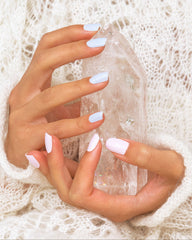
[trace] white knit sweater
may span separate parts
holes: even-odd
[[[57,239],[143,239],[190,239],[192,235],[192,142],[192,42],[192,0],[186,0],[106,0],[0,0],[0,7],[0,93],[0,211],[0,239],[28,239],[32,238]],[[149,137],[148,143],[157,147],[162,146],[176,151],[183,156],[186,169],[184,179],[164,205],[154,213],[138,217],[128,222],[116,224],[102,217],[87,211],[74,208],[62,202],[57,195],[56,191],[51,187],[39,171],[30,166],[25,170],[19,169],[8,163],[4,149],[4,141],[7,129],[8,106],[7,102],[10,92],[20,79],[30,62],[39,40],[44,33],[72,24],[99,23],[103,25],[115,22],[118,26],[120,31],[127,39],[133,48],[147,75],[147,133]],[[59,84],[70,79],[72,75],[74,79],[81,79],[81,60],[64,66],[56,70],[53,77],[53,84]],[[70,148],[71,158],[76,155],[77,147],[74,141],[64,142],[65,148]]]

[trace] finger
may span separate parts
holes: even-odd
[[[47,158],[50,175],[51,180],[53,185],[57,190],[63,201],[68,202],[68,193],[72,180],[71,176],[66,166],[65,161],[63,154],[62,146],[58,138],[54,136],[52,136],[46,133],[45,136],[45,145],[47,153]]]
[[[35,66],[39,72],[40,74],[42,71],[53,70],[63,65],[68,63],[73,62],[78,59],[82,59],[90,57],[97,55],[103,51],[106,42],[106,38],[98,38],[98,44],[91,47],[90,48],[88,44],[91,42],[96,41],[96,39],[89,40],[89,42],[86,40],[82,40],[77,42],[73,42],[65,44],[60,45],[53,48],[47,49],[39,53],[37,52],[35,56],[34,57],[35,63],[34,61]]]
[[[61,139],[71,137],[82,134],[86,132],[88,132],[94,129],[99,127],[104,121],[105,120],[103,112],[97,112],[97,113],[86,115],[78,118],[72,119],[66,119],[46,124],[40,126],[38,125],[34,131],[39,132],[42,137],[45,131],[50,133],[51,134],[56,136]]]
[[[80,116],[80,108],[81,102],[79,101],[76,102],[71,104],[65,105],[61,105],[55,108],[54,110],[47,114],[47,118],[48,122],[51,122],[59,120],[64,119],[76,118]]]
[[[97,189],[93,188],[94,174],[100,157],[101,151],[101,143],[99,142],[99,138],[96,133],[91,140],[89,145],[87,151],[81,160],[74,179],[69,193],[70,195],[70,199],[72,203],[78,206],[83,207],[87,209],[100,214],[111,219],[112,220],[117,222],[127,220],[141,213],[141,208],[137,206],[139,201],[136,198],[136,196],[110,195]]]
[[[91,194],[93,190],[93,187],[94,173],[100,158],[101,150],[101,141],[100,143],[98,134],[94,134],[94,135],[91,140],[86,153],[84,155],[80,161],[79,165],[70,190],[70,196],[72,196],[72,200],[73,199],[77,197],[83,193],[84,196],[87,196]]]
[[[120,222],[128,220],[138,215],[136,197],[134,196],[118,195],[111,195],[97,189],[94,189],[92,194],[87,200],[85,204],[86,209],[90,211],[95,212],[106,217],[115,222]]]
[[[116,222],[120,222],[128,220],[136,216],[147,213],[153,211],[157,209],[166,201],[169,196],[175,189],[175,184],[171,184],[164,179],[160,177],[156,177],[146,185],[136,196],[116,195],[110,195],[97,189],[93,189],[92,194],[85,200],[87,201],[82,204],[80,200],[79,203],[83,205],[89,210],[100,214]]]
[[[85,30],[86,28],[86,24],[85,27],[82,25],[74,25],[62,28],[48,33],[44,34],[39,43],[38,49],[39,48],[51,48],[59,45],[68,43],[85,39],[89,39],[92,38],[95,33],[99,30],[100,26],[99,24],[95,24],[93,30],[94,31],[89,31]]]
[[[94,177],[96,168],[100,158],[101,150],[101,142],[99,141],[99,137],[96,133],[91,140],[89,145],[87,151],[81,160],[71,187],[69,194],[70,194],[70,198],[75,205],[81,207],[85,208],[89,210],[100,214],[104,216],[109,218],[114,221],[122,221],[132,217],[136,214],[136,204],[134,200],[136,196],[124,196],[110,195],[93,187]]]
[[[142,214],[153,211],[159,208],[162,204],[166,202],[167,199],[175,189],[176,188],[176,184],[169,181],[167,181],[167,179],[162,177],[158,175],[157,175],[147,183],[136,196],[137,202],[137,210],[138,214]]]
[[[61,120],[54,122],[42,124],[34,125],[31,126],[31,132],[35,134],[33,137],[34,138],[35,136],[36,140],[36,147],[33,148],[39,149],[43,147],[44,145],[44,136],[46,132],[48,132],[52,135],[56,136],[60,139],[62,139],[67,138],[79,135],[83,133],[88,132],[99,127],[104,121],[105,119],[103,112],[98,112],[96,113],[87,115],[74,119],[67,119]]]
[[[144,144],[129,140],[125,140],[113,138],[107,140],[106,147],[118,158],[129,163],[149,170],[150,171],[173,180],[173,181],[177,181],[183,178],[184,170],[183,160],[181,156],[174,151],[166,150],[160,150]]]
[[[154,178],[146,185],[142,189],[136,196],[114,195],[110,195],[102,192],[98,190],[94,190],[90,198],[87,202],[87,206],[89,209],[107,217],[116,222],[121,222],[142,214],[148,213],[157,209],[164,203],[165,203],[167,199],[174,190],[175,188],[175,184],[171,184],[164,179],[159,176]],[[110,210],[113,209],[113,211]]]
[[[100,47],[89,47],[87,44],[87,40],[83,40],[76,42],[74,42],[57,46],[53,48],[48,49],[38,52],[35,54],[32,62],[30,67],[25,75],[26,75],[24,79],[25,83],[24,84],[27,89],[30,90],[42,89],[45,84],[47,80],[50,80],[51,75],[54,70],[59,67],[68,63],[73,62],[78,59],[82,59],[90,57],[97,55],[103,51],[105,45],[106,39],[102,37]],[[34,81],[34,79],[38,79],[38,81]],[[22,80],[22,82],[20,84],[24,82]],[[92,41],[94,40],[89,40]]]
[[[30,164],[31,165],[35,167],[35,168],[39,168],[39,169],[46,178],[50,181],[49,170],[48,164],[47,162],[47,158],[43,151],[31,151],[26,154],[25,155],[28,160]]]
[[[109,73],[105,72],[94,76],[91,78],[85,78],[81,80],[73,82],[63,84],[52,87],[45,90],[32,99],[32,100],[23,106],[22,111],[28,114],[21,114],[22,118],[24,118],[24,120],[29,120],[43,116],[44,116],[58,106],[66,103],[86,95],[100,90],[107,86],[108,82],[108,74]],[[103,81],[97,84],[93,84],[89,81],[93,81],[90,79],[95,79],[97,76],[97,81]]]
[[[23,104],[27,102],[41,90],[47,88],[50,84],[51,80],[51,76],[54,70],[60,66],[74,61],[78,59],[82,59],[90,57],[97,55],[103,51],[106,40],[105,38],[101,38],[100,45],[97,44],[96,47],[89,47],[86,40],[83,40],[76,42],[69,43],[57,46],[53,48],[40,51],[36,52],[32,61],[28,69],[17,86],[19,94],[16,96],[19,97],[19,105]]]

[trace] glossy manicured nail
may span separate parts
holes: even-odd
[[[89,152],[93,151],[96,147],[99,141],[99,136],[96,132],[96,134],[94,134],[90,142],[89,143],[87,150]]]
[[[30,164],[31,165],[36,168],[39,168],[40,166],[39,162],[37,161],[33,155],[29,155],[25,154],[25,156],[29,162]]]
[[[47,153],[51,153],[52,149],[52,136],[51,136],[47,133],[45,133],[45,145]]]
[[[97,23],[95,24],[86,24],[83,26],[84,30],[89,31],[98,31],[98,30],[101,26],[101,25]]]
[[[87,46],[93,48],[97,47],[101,47],[105,46],[107,38],[94,38],[96,39],[92,39],[87,42]]]
[[[123,140],[115,138],[109,138],[106,142],[106,147],[112,152],[117,153],[123,155],[125,154],[129,146],[129,143]]]
[[[103,119],[103,112],[99,112],[95,113],[89,116],[89,122],[93,123],[99,121]]]
[[[107,81],[108,79],[108,74],[109,76],[108,72],[103,72],[101,73],[100,73],[96,75],[95,75],[89,79],[89,82],[93,84],[101,83]]]

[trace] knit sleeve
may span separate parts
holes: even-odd
[[[188,197],[192,194],[192,153],[185,143],[173,138],[172,136],[165,134],[161,134],[161,135],[153,137],[153,142],[156,147],[160,147],[161,148],[174,150],[182,156],[184,160],[185,172],[182,182],[170,196],[167,200],[159,209],[154,212],[134,218],[131,222],[133,225],[140,226],[155,227],[163,223],[175,210],[179,208],[180,205],[186,201]]]

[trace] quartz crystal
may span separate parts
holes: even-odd
[[[136,55],[125,37],[112,25],[105,29],[100,30],[95,37],[108,37],[104,51],[100,55],[87,59],[83,60],[83,77],[92,76],[101,72],[109,72],[109,83],[106,88],[96,93],[83,97],[81,107],[81,115],[90,114],[99,111],[103,111],[105,115],[105,121],[98,129],[80,136],[80,157],[85,152],[89,142],[94,133],[97,132],[101,139],[103,147],[101,157],[95,175],[94,183],[95,187],[112,194],[125,194],[134,195],[147,183],[147,171],[134,166],[115,158],[111,152],[105,148],[105,144],[106,140],[111,137],[124,138],[130,139],[141,142],[145,140],[146,119],[145,108],[145,88],[146,78],[145,73]]]

